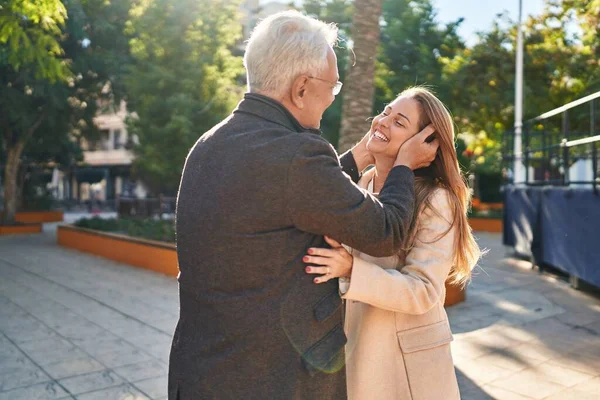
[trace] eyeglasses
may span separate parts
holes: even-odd
[[[313,79],[319,80],[325,82],[326,82],[332,85],[332,92],[334,96],[338,95],[342,89],[343,83],[339,81],[335,82],[334,82],[320,78],[311,76],[308,76],[308,78]]]

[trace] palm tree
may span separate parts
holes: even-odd
[[[375,88],[374,81],[375,64],[380,36],[380,19],[382,12],[382,0],[355,0],[351,32],[356,60],[354,64],[350,63],[346,76],[343,94],[343,101],[340,137],[338,147],[339,151],[346,151],[362,138],[368,129],[367,119],[372,115]]]

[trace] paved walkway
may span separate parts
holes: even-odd
[[[600,400],[600,291],[592,288],[584,292],[573,290],[564,279],[532,270],[530,263],[505,258],[505,251],[501,244],[501,235],[479,234],[480,244],[490,249],[468,290],[467,301],[448,309],[449,315],[455,338],[452,349],[463,400],[495,399],[510,400],[527,399]]]
[[[174,279],[148,271],[129,267],[96,257],[58,247],[54,233],[50,231],[38,236],[0,238],[0,363],[0,400],[27,400],[38,399],[121,400],[166,399],[167,364],[171,338],[177,319],[178,307],[177,284]]]
[[[0,237],[0,400],[40,399],[119,400],[165,399],[168,352],[178,310],[177,285],[175,279],[58,247],[52,227],[48,225],[43,236]],[[600,399],[600,294],[574,291],[562,280],[532,271],[527,263],[513,260],[503,260],[504,254],[499,235],[480,234],[480,242],[491,250],[483,263],[484,272],[480,271],[469,288],[467,302],[448,309],[455,336],[453,347],[463,399]]]

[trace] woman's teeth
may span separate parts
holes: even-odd
[[[389,142],[389,139],[378,131],[376,130],[373,134],[373,136],[380,140],[385,142]]]

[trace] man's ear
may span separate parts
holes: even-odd
[[[295,79],[292,85],[291,96],[292,103],[299,109],[303,109],[305,106],[306,95],[308,88],[308,84],[309,80],[307,76],[301,75]]]

